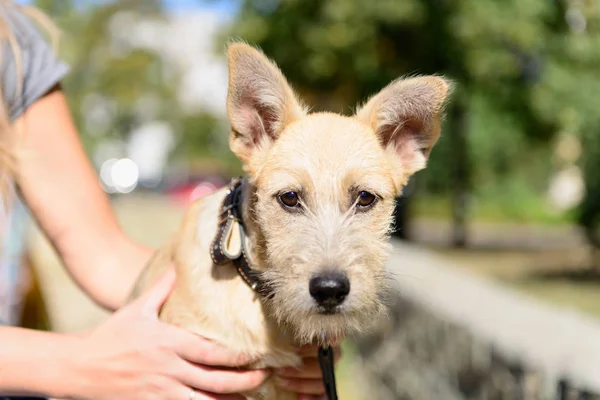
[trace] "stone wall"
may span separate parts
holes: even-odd
[[[390,272],[397,277],[391,303],[391,313],[371,335],[355,341],[356,348],[369,399],[388,400],[490,400],[600,399],[600,377],[600,325],[579,314],[537,303],[501,287],[443,265],[440,260],[429,253],[398,243],[390,264]]]

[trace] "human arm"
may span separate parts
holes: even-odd
[[[0,133],[3,147],[15,156],[15,165],[8,172],[13,175],[25,201],[63,260],[67,268],[78,284],[97,302],[110,309],[115,309],[122,304],[135,277],[150,255],[151,250],[132,242],[122,232],[83,149],[59,84],[69,71],[69,66],[58,58],[38,29],[43,23],[39,17],[30,19],[33,9],[8,2],[0,2],[0,24],[3,28],[0,33],[0,97],[2,104],[0,116]],[[5,174],[7,165],[3,163],[0,167]]]
[[[38,331],[6,326],[0,326],[0,356],[2,360],[0,364],[0,395],[27,396],[50,396],[64,399],[64,388],[60,387],[61,378],[69,369],[64,367],[67,363],[65,354],[72,354],[71,350],[73,346],[74,338],[70,336],[47,332]],[[36,371],[36,379],[31,378],[32,371]]]
[[[98,303],[112,310],[119,308],[125,301],[136,278],[153,251],[132,241],[122,231],[80,141],[78,132],[73,122],[64,94],[59,86],[55,86],[30,106],[14,123],[15,133],[24,137],[26,153],[18,160],[16,180],[24,199],[76,282]]]

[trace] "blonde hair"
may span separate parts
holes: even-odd
[[[17,164],[20,142],[23,137],[16,132],[10,120],[8,108],[4,101],[4,89],[0,84],[0,196],[6,208],[14,176],[18,173]],[[22,101],[23,87],[22,54],[18,41],[8,21],[0,15],[0,70],[5,67],[3,58],[6,54],[4,50],[7,44],[10,51],[9,57],[13,57],[16,71],[15,100],[18,102]],[[25,15],[40,28],[40,32],[46,35],[55,50],[58,46],[59,31],[49,17],[37,8],[30,6],[20,5],[10,0],[0,0],[0,9],[6,16],[6,11],[11,7]]]

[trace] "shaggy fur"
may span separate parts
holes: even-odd
[[[187,213],[180,230],[156,255],[138,282],[134,296],[153,283],[170,263],[175,263],[178,276],[177,286],[161,311],[161,319],[238,350],[258,356],[260,360],[251,368],[296,366],[300,361],[293,347],[310,342],[336,343],[346,334],[362,332],[385,310],[382,299],[385,288],[383,266],[390,247],[388,239],[395,199],[411,175],[425,166],[427,158],[440,133],[440,114],[450,88],[449,82],[441,77],[418,77],[396,80],[372,98],[351,117],[327,113],[308,114],[277,67],[259,51],[245,44],[235,43],[228,47],[229,72],[228,116],[231,124],[230,147],[242,162],[250,183],[244,195],[245,221],[252,261],[274,291],[271,299],[261,298],[245,284],[231,265],[214,266],[208,254],[217,229],[217,215],[226,190],[221,190],[194,203]],[[309,291],[309,279],[325,270],[345,273],[351,284],[350,293],[334,314],[321,314]],[[268,382],[260,393],[245,394],[248,399],[286,400],[294,398]],[[278,194],[297,191],[301,207],[290,212],[278,200]],[[358,209],[357,200],[361,191],[372,193],[378,198],[369,209]]]

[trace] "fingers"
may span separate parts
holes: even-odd
[[[325,388],[323,383],[321,379],[298,379],[290,378],[276,377],[275,380],[277,385],[283,389],[291,392],[308,395],[323,395],[325,392]]]
[[[284,368],[276,371],[277,377],[275,378],[277,385],[288,391],[298,393],[298,400],[317,400],[326,399],[325,394],[325,388],[322,379],[322,373],[317,355],[318,345],[309,345],[301,348],[298,353],[303,357],[302,362],[302,366],[298,368]],[[334,361],[336,365],[342,354],[340,347],[334,347]]]
[[[248,357],[240,354],[185,330],[172,326],[168,326],[169,336],[173,339],[172,344],[177,355],[186,361],[177,375],[180,380],[191,387],[199,388],[212,393],[227,394],[251,391],[259,387],[271,375],[269,370],[222,369],[228,367],[237,367],[249,364],[252,360]]]
[[[173,346],[178,356],[192,363],[211,366],[232,367],[238,367],[250,364],[254,360],[249,356],[229,349],[221,345],[179,328],[169,326],[170,331],[169,334],[173,339]]]
[[[176,281],[176,275],[174,267],[170,267],[147,292],[142,295],[132,303],[132,307],[140,309],[143,315],[156,317],[159,310],[173,289]]]
[[[179,372],[177,378],[190,387],[199,388],[211,393],[224,394],[229,394],[246,392],[255,390],[264,383],[269,376],[269,371],[265,370],[231,370],[217,369],[202,365],[195,365],[190,363],[186,363]]]

